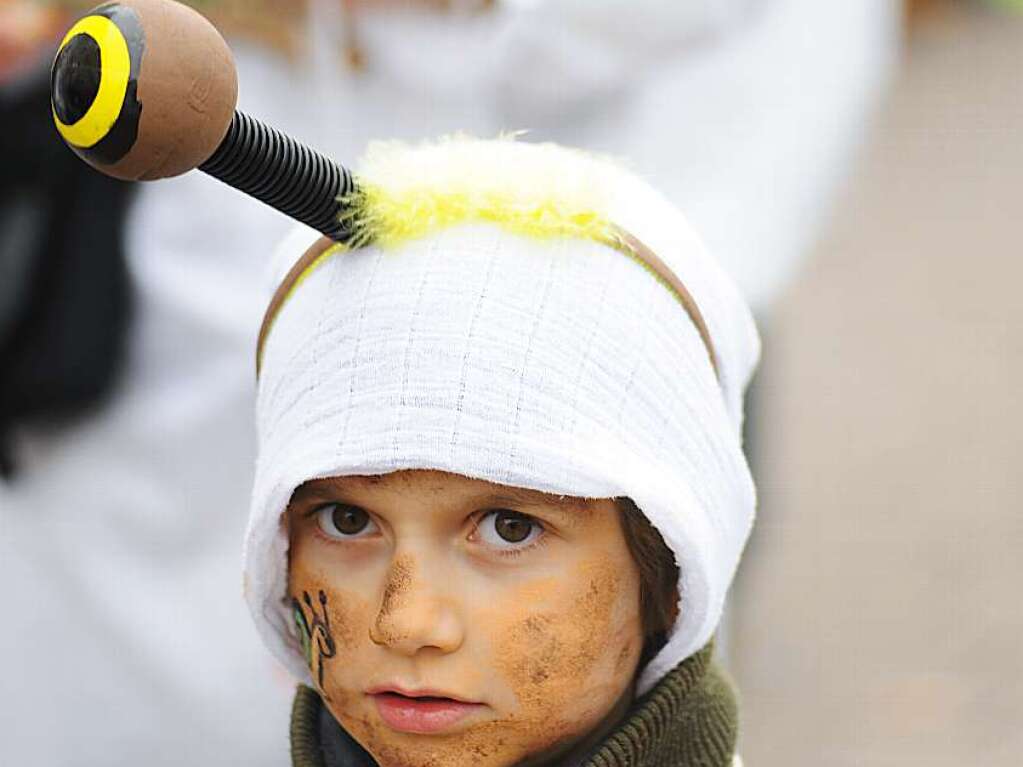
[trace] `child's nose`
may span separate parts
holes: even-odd
[[[412,656],[425,648],[431,647],[446,653],[455,652],[461,645],[464,637],[463,628],[449,596],[445,594],[446,579],[439,568],[430,566],[409,554],[403,554],[393,559],[376,618],[370,629],[370,638],[376,644],[388,647],[401,654]]]

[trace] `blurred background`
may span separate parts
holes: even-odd
[[[933,1],[912,3],[900,59],[862,152],[802,268],[780,299],[766,338],[759,381],[754,443],[760,498],[758,525],[734,594],[734,666],[745,699],[744,745],[751,765],[885,766],[1023,765],[1023,519],[1021,382],[1023,378],[1023,322],[1017,288],[1023,258],[1023,233],[1011,207],[1023,192],[1023,17],[978,4]]]
[[[684,210],[751,300],[764,336],[763,364],[750,396],[747,443],[760,491],[759,520],[732,593],[721,649],[743,695],[741,751],[751,767],[897,765],[1018,767],[1023,761],[1023,527],[1016,456],[1023,454],[1023,413],[1016,390],[1023,367],[1023,319],[1015,296],[1022,265],[1017,206],[1023,190],[1023,15],[1020,2],[968,0],[687,0],[209,0],[193,3],[222,27],[239,60],[240,108],[349,163],[371,138],[420,138],[461,129],[485,135],[528,128],[528,140],[553,140],[624,155]],[[0,645],[0,765],[286,764],[291,684],[260,646],[241,600],[240,551],[252,465],[253,344],[270,285],[265,263],[290,222],[199,173],[143,187],[110,182],[91,172],[60,144],[48,113],[49,64],[59,37],[86,3],[0,0],[0,478],[0,577],[10,588]]]

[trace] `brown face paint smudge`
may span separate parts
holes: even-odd
[[[412,580],[414,569],[414,561],[410,555],[402,555],[393,563],[384,592],[381,609],[381,614],[388,617],[394,610],[402,606]]]
[[[374,624],[373,640],[385,644],[395,642],[402,639],[392,624],[391,618],[395,610],[402,608],[407,600],[415,570],[415,561],[411,556],[406,554],[398,557],[391,566],[385,586],[380,609]]]
[[[430,741],[425,744],[421,738],[395,733],[380,726],[367,717],[350,717],[342,715],[339,719],[347,731],[355,736],[362,746],[373,755],[377,763],[383,767],[446,767],[484,764],[493,757],[498,757],[505,752],[507,742],[504,735],[508,733],[509,723],[493,721],[483,723],[471,730],[450,736],[430,736]],[[521,760],[513,757],[514,762],[507,762],[518,764]]]
[[[497,650],[496,660],[499,672],[517,696],[519,707],[516,717],[529,732],[529,739],[550,748],[579,730],[579,722],[550,714],[549,700],[585,700],[613,685],[625,690],[635,669],[638,628],[638,597],[634,598],[630,613],[621,606],[624,582],[615,562],[608,560],[589,560],[577,567],[573,575],[579,585],[573,593],[565,594],[562,587],[551,591],[562,595],[545,609],[538,610],[536,598],[511,600],[521,606],[511,619]],[[585,705],[575,712],[583,720],[594,715]],[[538,596],[533,585],[522,589]]]
[[[591,562],[578,568],[573,579],[578,585],[566,594],[563,582],[550,578],[523,583],[501,608],[508,630],[495,626],[503,640],[496,665],[504,668],[520,702],[520,710],[497,721],[488,721],[453,736],[434,736],[425,742],[421,737],[399,734],[382,727],[371,716],[361,715],[342,705],[329,706],[341,723],[383,766],[443,767],[478,764],[503,757],[517,763],[536,749],[543,751],[558,747],[559,742],[580,734],[580,723],[551,710],[549,695],[585,697],[587,688],[580,686],[601,655],[611,634],[618,633],[613,627],[621,584],[614,568]],[[415,561],[407,555],[393,561],[387,577],[376,623],[388,628],[386,619],[414,598],[410,588],[415,575]],[[601,714],[587,702],[583,706],[582,718],[596,722]],[[547,612],[538,612],[536,604],[548,601],[551,594],[560,594]],[[527,753],[507,744],[531,744]],[[612,666],[618,655],[616,647],[606,665]],[[507,612],[516,612],[509,622]]]
[[[625,669],[628,664],[633,660],[636,654],[636,649],[634,641],[630,639],[623,644],[615,663],[615,668],[616,672],[620,672]]]
[[[395,532],[401,551],[374,543],[347,548],[324,544],[299,504],[290,525],[291,555],[289,576],[292,594],[327,594],[330,626],[338,652],[323,674],[330,712],[382,767],[500,767],[555,763],[576,748],[581,755],[628,706],[642,635],[639,607],[639,571],[625,542],[611,501],[591,503],[572,531],[512,562],[459,539],[449,558],[428,567],[415,548],[423,529],[424,515],[437,515],[436,534],[446,534],[469,480],[450,476],[447,491],[436,475],[383,476],[376,482],[354,481],[361,504],[377,509]],[[390,682],[438,687],[481,700],[489,708],[479,720],[455,732],[427,736],[393,730],[381,720],[367,687]],[[436,617],[465,631],[458,647],[408,644],[411,627]],[[498,487],[485,493],[486,503],[509,489]],[[449,578],[434,591],[428,578]],[[416,535],[403,539],[403,524],[413,530]],[[434,605],[438,615],[424,613]]]

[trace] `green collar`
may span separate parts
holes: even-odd
[[[705,648],[684,661],[660,681],[653,690],[637,700],[624,720],[584,762],[582,767],[728,767],[732,762],[737,735],[737,705],[734,690],[728,677],[711,659],[714,645],[712,641]],[[318,694],[309,687],[299,685],[293,706],[291,724],[291,748],[293,767],[375,767],[375,763],[344,731],[326,710]]]

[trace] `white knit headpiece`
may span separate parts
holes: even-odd
[[[759,341],[748,307],[677,210],[641,180],[612,162],[550,145],[460,139],[415,148],[386,146],[372,152],[357,177],[368,186],[379,185],[397,198],[441,192],[445,200],[467,201],[458,216],[430,209],[422,232],[411,231],[393,242],[331,254],[310,271],[282,306],[264,344],[257,405],[259,452],[245,552],[246,597],[260,633],[275,655],[300,679],[309,679],[299,640],[293,632],[287,591],[287,538],[281,517],[294,490],[305,481],[325,476],[381,474],[404,469],[433,469],[540,491],[590,498],[630,497],[673,550],[680,569],[680,614],[663,649],[641,670],[640,694],[711,638],[754,517],[755,491],[741,447],[743,392],[759,355]],[[595,212],[640,239],[671,268],[693,297],[707,325],[718,367],[717,374],[694,322],[672,292],[637,261],[600,242],[581,236],[538,237],[524,223],[576,210]],[[486,205],[516,209],[517,224],[509,228],[485,212]],[[283,257],[280,275],[303,253],[294,245]]]

